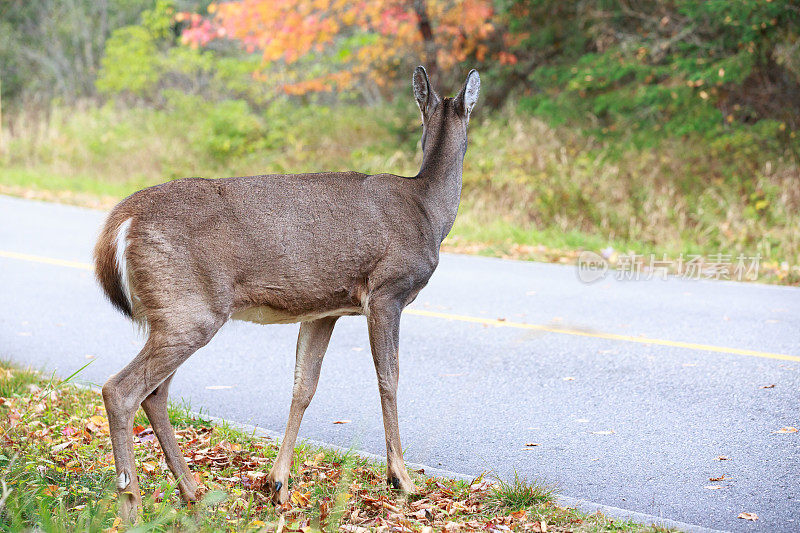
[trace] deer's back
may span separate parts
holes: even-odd
[[[393,176],[368,176],[356,173],[328,173],[308,175],[264,176],[210,180],[194,178],[173,181],[135,193],[116,208],[131,218],[126,256],[134,290],[145,308],[165,309],[191,298],[228,316],[265,323],[292,322],[328,315],[361,313],[367,297],[375,287],[392,286],[413,296],[426,283],[438,261],[438,244],[426,229],[413,200],[413,181]]]

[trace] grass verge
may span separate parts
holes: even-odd
[[[635,254],[677,260],[691,255],[760,258],[759,281],[800,286],[800,190],[797,186],[800,164],[787,154],[764,149],[746,135],[739,144],[691,137],[661,139],[656,148],[641,148],[627,138],[599,136],[583,130],[552,125],[511,105],[505,110],[476,114],[470,127],[470,149],[464,162],[462,203],[445,250],[571,264],[581,251],[613,250],[620,256]],[[211,177],[354,169],[368,173],[389,172],[412,176],[420,167],[419,116],[410,102],[370,107],[342,105],[336,107],[275,105],[259,112],[233,102],[208,102],[196,97],[175,95],[162,109],[109,105],[70,109],[54,107],[47,116],[20,112],[0,132],[0,193],[108,208],[125,196],[144,187],[180,177],[196,176]]]
[[[142,515],[132,531],[343,531],[354,533],[373,531],[504,531],[557,532],[620,531],[643,532],[666,531],[662,528],[617,521],[599,514],[588,515],[556,505],[551,487],[519,479],[495,482],[481,476],[471,482],[431,477],[420,471],[411,473],[421,492],[408,498],[386,487],[383,467],[356,454],[301,445],[296,448],[292,468],[290,501],[281,506],[271,505],[264,481],[278,449],[274,440],[249,434],[226,425],[214,425],[191,414],[184,406],[171,406],[170,413],[182,450],[205,494],[201,502],[190,509],[181,505],[155,436],[142,412],[137,413],[133,438],[144,501]],[[0,362],[0,499],[0,530],[84,531],[117,531],[125,528],[116,518],[113,464],[107,424],[100,394],[28,369]]]

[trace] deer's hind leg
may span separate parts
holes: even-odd
[[[173,428],[170,422],[168,414],[168,393],[170,384],[175,374],[173,373],[142,401],[141,405],[150,422],[164,454],[166,462],[177,482],[182,499],[187,503],[197,501],[197,485],[178,445]]]
[[[117,478],[116,483],[119,496],[118,512],[125,521],[134,520],[142,501],[135,469],[132,436],[134,414],[142,402],[160,385],[171,376],[180,365],[198,349],[207,343],[224,322],[224,317],[201,313],[181,316],[173,313],[170,320],[150,321],[150,334],[141,352],[119,373],[111,377],[102,388],[103,397],[108,417]]]

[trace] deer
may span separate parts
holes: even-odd
[[[304,412],[314,396],[324,355],[339,316],[365,315],[371,352],[378,382],[386,444],[386,478],[389,485],[407,495],[417,491],[404,463],[398,420],[399,329],[401,313],[425,287],[438,264],[440,245],[454,224],[460,200],[469,119],[480,93],[480,74],[472,69],[457,96],[441,98],[433,88],[423,66],[413,71],[413,93],[422,116],[422,164],[417,176],[347,172],[253,176],[217,179],[183,178],[144,189],[122,200],[109,214],[94,249],[96,279],[112,305],[144,330],[146,341],[136,357],[102,386],[102,395],[108,419],[115,466],[119,516],[130,522],[141,508],[141,495],[135,468],[132,431],[135,413],[141,405],[160,444],[183,501],[189,504],[199,499],[198,486],[180,450],[167,413],[169,385],[178,367],[211,339],[228,319],[268,324],[300,323],[290,410],[283,440],[265,485],[276,505],[289,499],[288,481],[294,447]]]

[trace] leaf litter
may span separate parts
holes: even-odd
[[[422,471],[409,471],[420,492],[406,497],[386,486],[385,467],[352,453],[344,453],[301,445],[296,448],[292,464],[289,501],[277,507],[272,502],[267,476],[279,448],[274,440],[211,424],[172,407],[171,416],[180,448],[204,498],[195,509],[183,509],[156,437],[145,416],[137,413],[132,438],[144,501],[142,522],[160,523],[158,529],[184,529],[189,522],[201,530],[273,531],[290,532],[333,531],[429,532],[508,531],[538,532],[595,531],[663,531],[597,515],[588,515],[556,505],[549,492],[540,502],[520,504],[513,493],[482,475],[470,482],[424,476]],[[80,518],[104,510],[95,530],[117,531],[123,527],[115,517],[114,470],[108,423],[99,393],[62,384],[55,387],[39,382],[0,399],[0,456],[6,458],[0,466],[11,469],[10,457],[17,458],[8,478],[13,494],[25,491],[39,499],[38,508],[60,508],[64,524],[77,524]],[[0,382],[12,380],[13,371],[0,368]],[[27,525],[36,526],[35,515]]]

